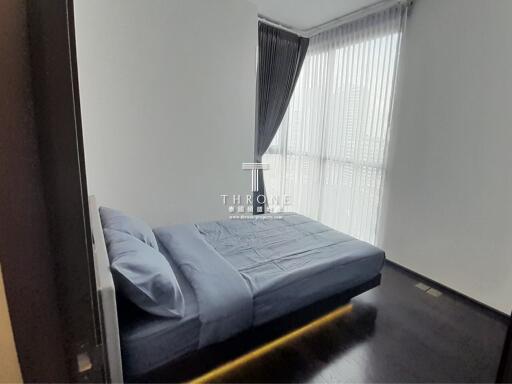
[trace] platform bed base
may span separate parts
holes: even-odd
[[[381,276],[380,274],[371,280],[349,290],[313,304],[262,325],[249,329],[227,340],[190,353],[179,359],[141,376],[131,377],[125,376],[126,382],[188,382],[210,371],[223,364],[247,353],[289,332],[299,328],[349,302],[352,298],[380,285]]]

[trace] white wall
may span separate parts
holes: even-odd
[[[490,306],[508,313],[512,310],[512,180],[512,35],[512,0],[417,0],[408,22],[399,78],[395,120],[391,135],[389,169],[385,190],[384,205],[380,226],[380,242],[390,259]]]
[[[255,105],[257,28],[257,9],[245,0],[75,0],[76,37],[86,165],[89,192],[96,195],[100,204],[117,208],[141,217],[154,226],[218,218],[228,215],[219,194],[246,193],[250,191],[250,175],[241,171],[241,163],[253,160]]]

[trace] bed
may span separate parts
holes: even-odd
[[[123,371],[126,377],[140,377],[210,346],[235,338],[249,329],[256,329],[333,296],[349,292],[351,296],[376,285],[367,283],[379,281],[385,256],[382,250],[298,214],[287,213],[277,216],[269,216],[265,219],[226,220],[154,229],[159,250],[165,257],[175,273],[186,304],[183,318],[167,318],[149,314],[118,295],[116,304],[120,332],[116,337],[121,349]],[[101,236],[101,228],[92,229],[95,236]],[[98,217],[92,217],[92,222],[98,223]]]

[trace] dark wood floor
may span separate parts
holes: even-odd
[[[224,382],[493,382],[498,368],[501,351],[506,332],[506,319],[455,294],[444,291],[442,296],[436,298],[415,287],[419,280],[416,276],[391,265],[385,265],[381,286],[352,300],[354,311],[322,328],[247,364],[243,368],[219,378]]]

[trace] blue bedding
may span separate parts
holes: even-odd
[[[370,280],[379,274],[384,261],[384,251],[334,230],[304,216],[289,213],[273,219],[228,220],[155,229],[160,250],[168,259],[174,269],[178,269],[177,276],[185,296],[187,310],[184,319],[165,319],[150,315],[121,317],[121,339],[125,372],[129,375],[139,375],[178,358],[186,353],[226,339],[254,325],[259,325],[317,301],[347,290]]]
[[[253,299],[253,324],[258,325],[317,301],[366,282],[380,273],[385,257],[383,251],[369,244],[337,231],[304,216],[292,213],[279,214],[279,219],[241,220],[225,220],[196,225],[197,229],[219,254],[237,270],[250,287]]]

